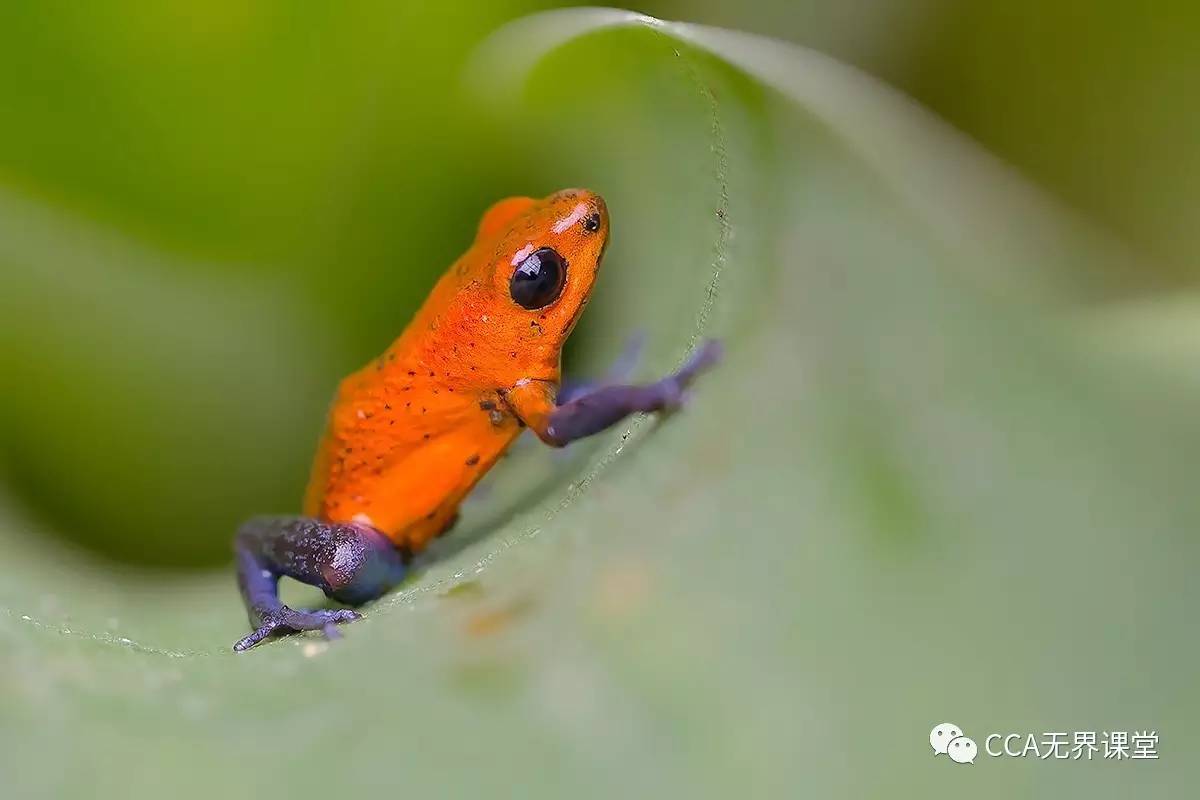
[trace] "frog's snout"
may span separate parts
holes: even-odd
[[[603,218],[607,217],[608,211],[606,203],[600,195],[590,192],[583,192],[586,197],[584,198],[589,205],[593,213],[597,214]]]
[[[584,218],[583,224],[585,229],[589,232],[595,232],[600,230],[607,223],[608,213],[606,204],[602,197],[592,193],[588,201],[589,211]]]
[[[563,189],[548,197],[546,202],[553,209],[557,219],[551,229],[555,234],[562,233],[580,225],[585,233],[595,233],[607,229],[608,211],[605,201],[597,194],[587,189]]]
[[[608,211],[606,203],[600,195],[592,191],[581,188],[568,188],[557,192],[549,198],[552,202],[560,203],[566,206],[573,207],[581,203],[585,204],[591,212],[599,214],[603,217],[607,216]]]

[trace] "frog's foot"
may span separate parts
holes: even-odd
[[[257,629],[234,644],[233,649],[238,652],[244,651],[270,637],[303,631],[320,630],[330,639],[340,638],[340,633],[336,630],[336,625],[361,619],[361,615],[351,610],[296,610],[284,605],[277,610],[264,614]]]
[[[349,610],[294,610],[281,603],[278,592],[278,580],[285,576],[320,589],[328,596],[343,604],[357,606],[379,597],[404,577],[408,556],[379,531],[362,523],[336,523],[305,517],[262,517],[248,520],[239,530],[235,540],[238,581],[254,632],[237,642],[234,651],[244,651],[271,636],[299,631],[320,630],[329,638],[337,638],[336,624],[358,619],[359,615]]]
[[[710,339],[703,341],[689,361],[670,378],[685,388],[691,384],[698,375],[719,363],[724,354],[724,346],[720,340]]]
[[[705,340],[685,365],[677,372],[660,382],[662,386],[662,406],[660,410],[669,412],[677,410],[686,405],[689,397],[688,389],[697,376],[719,363],[724,353],[724,345],[718,340]]]

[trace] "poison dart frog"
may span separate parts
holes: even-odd
[[[240,527],[235,538],[238,583],[254,630],[233,646],[241,652],[271,636],[312,629],[336,637],[334,625],[360,618],[350,609],[300,610],[281,604],[277,583],[283,575],[319,588],[332,599],[353,607],[373,600],[401,581],[414,555],[454,523],[460,503],[526,427],[555,448],[606,429],[631,414],[676,409],[693,379],[719,358],[718,342],[704,342],[678,372],[648,385],[594,385],[559,403],[561,348],[587,305],[609,238],[609,215],[603,198],[586,190],[564,190],[542,199],[515,196],[496,203],[481,218],[473,244],[442,277],[402,334],[384,353],[340,383],[311,472],[301,516],[253,518]]]

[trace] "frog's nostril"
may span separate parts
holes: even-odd
[[[593,232],[600,230],[607,215],[607,207],[603,198],[599,195],[590,193],[589,202],[589,213],[585,216],[583,224],[586,231]]]

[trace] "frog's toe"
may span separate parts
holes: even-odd
[[[670,413],[676,412],[686,407],[691,401],[693,395],[692,391],[682,390],[665,406],[664,410]]]
[[[674,376],[675,380],[684,388],[688,387],[696,377],[719,363],[724,354],[724,346],[720,340],[709,339],[702,342],[685,365]]]
[[[679,410],[686,405],[689,395],[681,381],[674,378],[669,378],[662,382],[659,391],[660,404],[658,410],[663,413],[670,414]]]
[[[303,631],[320,630],[330,639],[339,638],[341,634],[336,630],[336,625],[361,619],[361,615],[349,609],[327,610],[298,610],[283,606],[279,610],[263,616],[260,627],[234,644],[233,649],[237,652],[243,652],[270,637]]]

